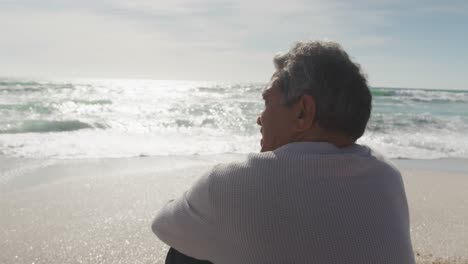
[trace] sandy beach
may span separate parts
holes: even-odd
[[[179,195],[199,176],[215,164],[244,158],[242,155],[217,155],[184,157],[170,156],[108,159],[54,160],[25,159],[0,157],[0,263],[164,263],[167,247],[152,234],[150,227],[151,221],[158,210],[166,201]],[[393,160],[394,164],[402,171],[410,207],[413,244],[418,263],[468,263],[468,184],[468,161],[461,159],[439,159],[435,160]]]

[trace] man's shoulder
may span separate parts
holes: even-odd
[[[382,166],[387,168],[388,170],[393,171],[396,173],[400,174],[400,172],[399,170],[391,160],[382,153],[374,148],[370,148],[369,146],[363,146],[369,149],[369,153],[370,155],[374,160],[374,162],[378,163]]]
[[[349,170],[354,171],[353,175],[373,173],[383,174],[401,174],[391,161],[379,152],[368,146],[360,145],[360,150],[355,153],[344,153],[340,155],[281,155],[273,151],[258,153],[251,153],[247,155],[242,159],[233,162],[223,163],[216,165],[211,172],[211,178],[223,181],[241,181],[246,180],[250,182],[255,178],[261,178],[266,175],[271,178],[274,175],[281,174],[277,172],[288,170],[292,173],[307,171],[311,175],[344,174],[349,174]]]
[[[273,152],[266,152],[262,153],[251,153],[247,155],[244,159],[230,162],[217,164],[212,170],[212,174],[216,176],[225,176],[239,174],[243,174],[249,171],[257,171],[268,167],[268,164],[272,164],[276,162],[277,158]]]

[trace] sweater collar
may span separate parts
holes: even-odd
[[[294,142],[281,146],[272,152],[279,154],[288,153],[311,154],[333,154],[356,153],[361,153],[368,152],[368,148],[365,147],[358,144],[353,144],[344,148],[340,148],[330,143],[326,142]]]

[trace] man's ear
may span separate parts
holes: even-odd
[[[316,106],[315,101],[313,97],[309,95],[303,95],[299,100],[298,104],[297,113],[297,119],[299,123],[300,127],[300,130],[306,130],[312,127],[313,124],[315,120],[316,108]]]

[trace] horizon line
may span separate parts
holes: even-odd
[[[20,76],[4,75],[0,74],[0,80],[18,80],[39,82],[42,81],[120,81],[153,81],[196,82],[224,83],[248,83],[265,84],[268,82],[267,80],[263,81],[258,80],[256,81],[245,81],[223,80],[204,80],[182,79],[160,79],[145,77],[136,78],[122,77],[59,77],[41,76],[43,77],[35,76],[28,76],[24,75]],[[372,85],[368,84],[369,88],[376,89],[407,89],[422,90],[445,91],[468,91],[468,87],[466,88],[445,88],[423,87],[400,86],[388,85]]]

